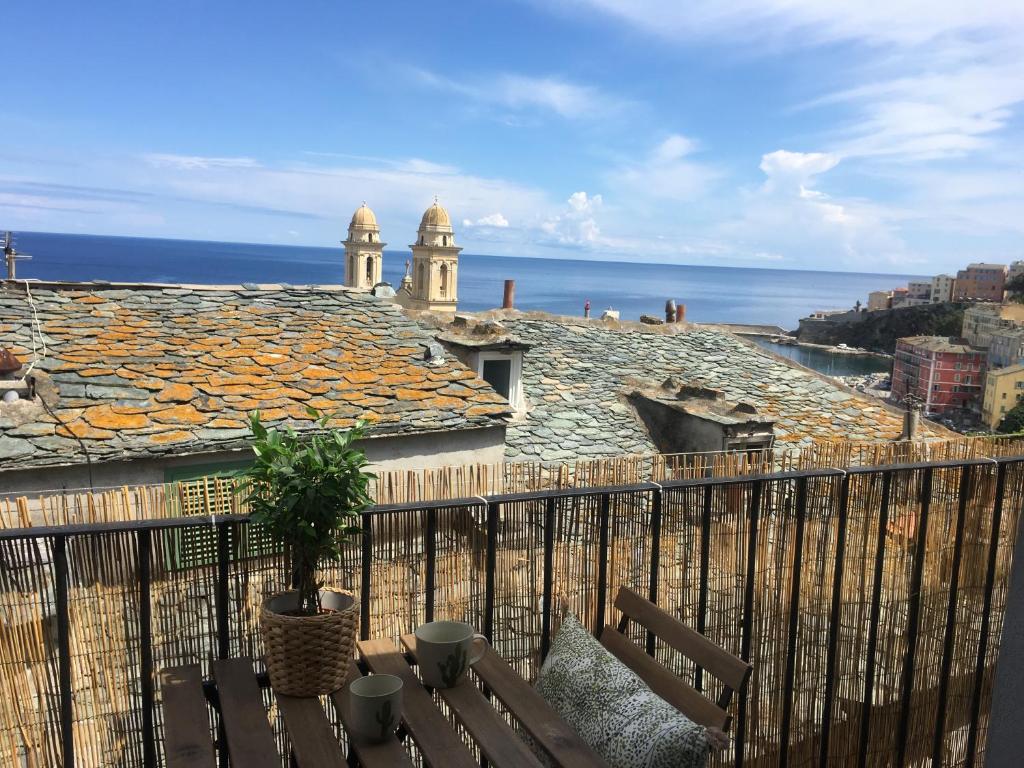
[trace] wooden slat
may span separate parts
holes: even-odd
[[[751,672],[751,665],[735,656],[682,623],[663,610],[629,588],[621,587],[615,599],[615,607],[645,627],[676,650],[682,653],[733,690],[741,690]]]
[[[213,668],[232,768],[279,768],[281,764],[268,717],[254,673],[251,658],[214,661]]]
[[[541,768],[541,764],[519,736],[494,708],[471,681],[465,679],[454,688],[438,689],[440,695],[473,738],[484,755],[492,765],[502,768]],[[416,643],[415,634],[401,636],[401,642],[416,659]]]
[[[202,674],[198,664],[162,670],[160,674],[164,719],[164,750],[167,768],[215,768],[215,758],[208,709],[202,688]]]
[[[492,692],[516,718],[538,744],[546,750],[557,765],[567,768],[608,768],[607,763],[586,744],[568,724],[564,722],[539,693],[522,678],[508,663],[492,650],[488,650],[484,657],[472,666],[474,670]]]
[[[332,727],[329,722],[318,697],[297,697],[275,694],[279,710],[283,717],[290,740],[293,756],[297,768],[338,768],[345,764],[345,755]]]
[[[603,630],[600,640],[602,645],[639,676],[658,695],[695,722],[703,725],[722,729],[726,729],[729,723],[729,715],[687,683],[677,677],[618,631],[615,627],[608,625]]]
[[[397,648],[388,640],[379,639],[358,642],[357,646],[362,657],[373,672],[396,675],[403,680],[403,719],[406,729],[415,741],[427,764],[433,768],[479,768],[478,763],[435,704]]]
[[[410,757],[394,734],[382,743],[373,743],[354,738],[349,727],[351,722],[349,709],[350,701],[348,690],[353,680],[361,676],[354,664],[341,691],[331,694],[332,699],[349,736],[350,747],[355,753],[362,768],[413,768],[414,764]]]

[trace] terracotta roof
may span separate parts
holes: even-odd
[[[721,391],[726,399],[753,404],[760,418],[775,421],[776,444],[782,447],[803,445],[826,439],[885,440],[897,438],[902,430],[902,414],[878,400],[855,392],[724,332],[704,329],[641,326],[636,324],[617,328],[600,322],[510,315],[500,321],[511,333],[532,346],[523,356],[523,387],[527,402],[527,414],[511,422],[506,433],[506,456],[514,460],[529,459],[558,460],[657,451],[643,424],[623,396],[630,380],[637,378],[659,382],[670,376],[700,383]]]
[[[27,364],[34,360],[39,393],[54,415],[37,401],[0,406],[0,470],[83,462],[81,439],[93,461],[240,449],[248,445],[247,413],[259,408],[266,423],[290,423],[300,430],[312,426],[306,406],[337,414],[336,426],[348,426],[358,417],[372,421],[371,436],[466,429],[503,423],[510,407],[494,390],[453,357],[426,359],[433,338],[392,305],[363,293],[324,288],[246,287],[103,286],[88,284],[31,285],[31,303],[23,281],[0,287],[0,347],[8,347]]]

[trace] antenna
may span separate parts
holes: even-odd
[[[16,262],[19,260],[29,260],[33,257],[29,255],[17,253],[14,247],[14,237],[11,231],[4,232],[3,247],[3,251],[7,269],[7,280],[14,280],[16,275]]]

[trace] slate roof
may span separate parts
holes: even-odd
[[[337,426],[347,426],[360,416],[372,422],[371,436],[455,430],[503,424],[510,407],[493,389],[450,355],[441,363],[426,359],[427,345],[437,342],[395,306],[365,294],[339,288],[115,286],[84,284],[31,285],[31,303],[24,282],[0,284],[0,347],[9,347],[26,365],[33,360],[33,337],[38,358],[33,370],[40,394],[57,418],[34,403],[0,404],[0,470],[82,463],[81,440],[93,461],[241,449],[248,445],[247,413],[259,408],[265,422],[311,428],[306,406],[338,414]]]
[[[728,400],[751,403],[762,418],[775,421],[776,444],[780,447],[796,446],[824,439],[879,440],[898,438],[902,429],[902,414],[872,398],[854,393],[725,332],[691,328],[674,333],[667,327],[634,326],[617,328],[596,322],[509,315],[499,319],[509,332],[532,346],[523,356],[523,388],[529,406],[526,415],[511,422],[506,434],[506,457],[512,460],[557,460],[658,451],[644,426],[622,395],[632,388],[626,381],[639,379],[660,383],[670,376],[686,381],[697,381],[721,391]]]

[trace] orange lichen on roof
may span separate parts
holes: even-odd
[[[31,287],[38,326],[21,284],[0,287],[0,345],[22,351],[23,359],[32,360],[33,341],[39,350],[38,328],[45,329],[47,356],[36,355],[34,370],[40,380],[52,385],[54,418],[42,409],[35,417],[40,435],[47,424],[56,428],[49,438],[10,435],[0,419],[0,470],[6,457],[17,456],[19,468],[54,465],[82,459],[80,441],[86,443],[92,460],[120,459],[179,452],[186,441],[188,452],[240,449],[248,445],[247,414],[259,408],[266,423],[287,423],[300,430],[316,428],[306,405],[335,415],[338,424],[350,425],[362,417],[384,435],[484,427],[503,422],[511,412],[505,400],[451,355],[430,361],[426,350],[434,338],[392,305],[365,294],[331,289],[289,288],[258,290],[148,286],[118,287],[81,284]]]

